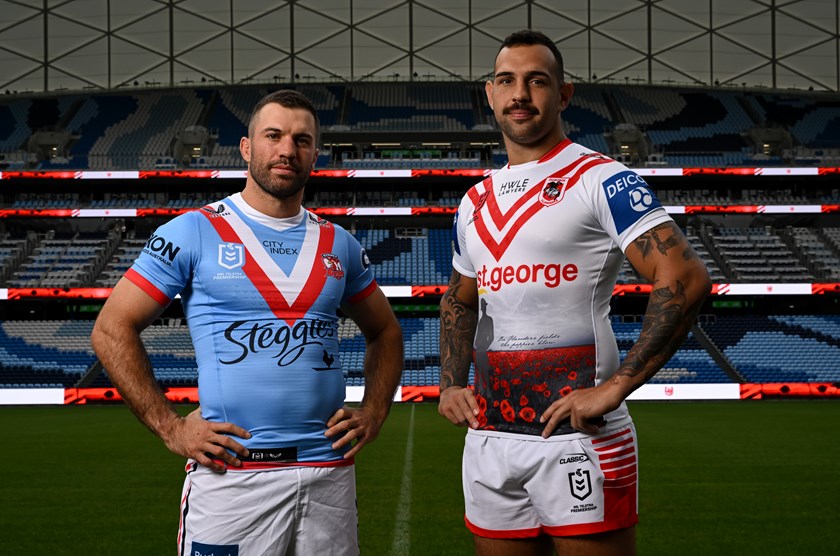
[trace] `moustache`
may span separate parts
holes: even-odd
[[[278,160],[269,162],[270,167],[283,166],[291,168],[295,170],[299,169],[298,165],[294,162],[285,157],[280,157]]]
[[[515,102],[511,105],[505,108],[503,111],[504,114],[509,114],[513,110],[524,110],[532,114],[536,114],[540,112],[534,107],[528,104]]]

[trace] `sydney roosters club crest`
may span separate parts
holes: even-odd
[[[565,192],[568,178],[549,178],[540,193],[539,199],[542,204],[547,206],[551,206],[558,203],[563,199]]]
[[[334,254],[329,253],[325,253],[321,255],[323,263],[325,267],[327,275],[337,279],[343,278],[344,272],[339,257]]]

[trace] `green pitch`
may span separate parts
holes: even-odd
[[[840,509],[840,405],[835,401],[767,401],[711,403],[634,403],[630,406],[639,430],[641,490],[638,542],[641,555],[749,555],[836,554]],[[0,553],[4,554],[119,555],[174,555],[183,464],[121,406],[74,407],[0,407],[0,419],[6,431],[2,500],[0,504]],[[472,553],[471,539],[464,526],[460,481],[460,458],[464,431],[443,421],[432,404],[396,405],[379,438],[356,458],[362,553],[370,555],[459,555]]]

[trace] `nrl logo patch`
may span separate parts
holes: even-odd
[[[568,178],[549,178],[540,193],[539,198],[540,203],[546,206],[551,206],[557,204],[563,199],[565,192]]]
[[[344,272],[339,257],[334,254],[326,253],[321,255],[323,263],[325,267],[327,276],[330,276],[337,279],[343,278]]]
[[[592,492],[592,485],[589,470],[584,470],[578,469],[568,474],[571,495],[575,498],[582,501],[588,497]]]
[[[218,245],[218,264],[223,267],[230,270],[238,268],[243,266],[245,261],[244,246],[245,245],[233,243],[227,243]]]

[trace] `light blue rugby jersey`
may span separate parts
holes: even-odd
[[[326,420],[344,403],[345,383],[339,359],[338,319],[336,311],[340,304],[362,300],[377,287],[366,254],[358,242],[345,230],[303,209],[295,218],[279,219],[263,215],[247,205],[240,193],[176,218],[157,229],[126,276],[164,305],[180,293],[195,349],[199,372],[199,397],[203,416],[208,420],[232,422],[251,432],[251,440],[237,439],[250,449],[296,447],[298,462],[328,462],[342,459],[343,452],[334,451],[324,433]]]

